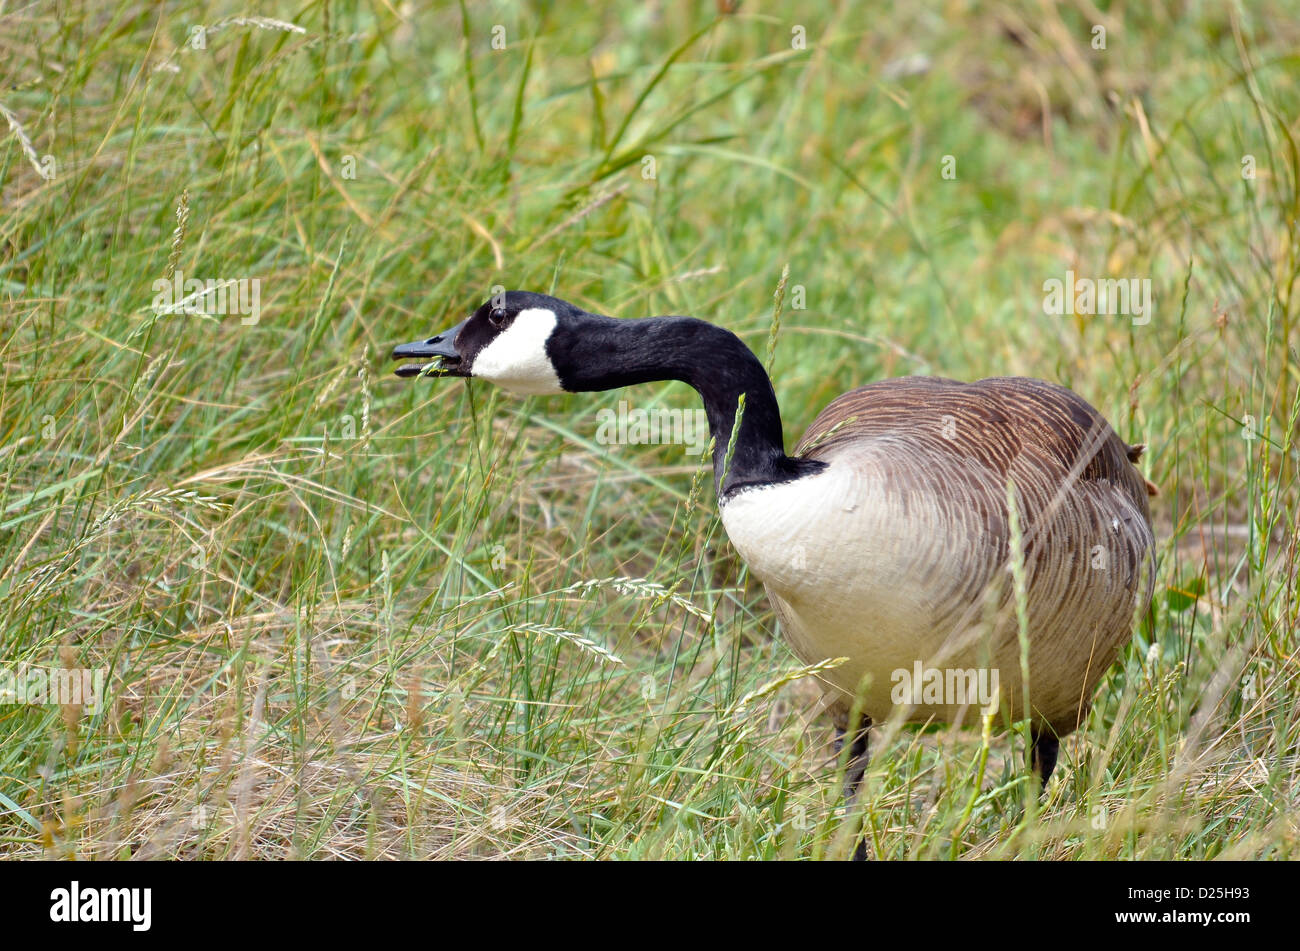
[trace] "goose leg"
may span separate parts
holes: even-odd
[[[870,718],[864,718],[858,727],[853,733],[844,783],[844,794],[847,805],[852,806],[856,800],[869,760],[869,734],[871,723]],[[852,861],[864,861],[867,857],[865,836],[860,834],[852,856]],[[848,733],[847,729],[836,726],[834,748],[838,756]]]
[[[1049,779],[1055,767],[1059,751],[1059,740],[1047,727],[1035,727],[1032,731],[1032,742],[1030,750],[1031,767],[1040,775],[1041,786],[1045,790]]]

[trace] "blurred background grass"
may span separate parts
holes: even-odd
[[[373,4],[325,1],[252,10],[230,3],[38,3],[0,11],[0,375],[0,664],[103,669],[106,695],[98,706],[0,705],[0,855],[88,857],[842,857],[844,811],[814,682],[777,638],[770,608],[720,532],[710,481],[681,446],[598,446],[597,412],[630,398],[640,407],[697,405],[683,384],[521,402],[477,384],[392,379],[387,349],[456,321],[497,285],[546,291],[614,316],[689,313],[729,326],[763,354],[781,270],[790,267],[773,374],[791,446],[819,409],[843,390],[890,375],[1034,375],[1072,386],[1148,452],[1161,561],[1155,610],[1103,684],[1041,807],[1030,794],[1018,737],[947,728],[898,732],[877,745],[862,804],[876,857],[1125,858],[1294,857],[1297,851],[1296,315],[1300,13],[1294,3],[947,2],[916,10],[874,5],[636,3],[575,14],[547,3]],[[1046,315],[1042,284],[1066,274],[1151,280],[1153,319]],[[260,319],[155,314],[154,281],[171,275],[260,282]]]

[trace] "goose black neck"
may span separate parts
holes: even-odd
[[[583,313],[573,333],[553,336],[547,347],[565,389],[574,392],[607,390],[652,381],[679,380],[693,387],[701,396],[714,442],[713,459],[716,487],[720,501],[743,487],[786,481],[823,467],[821,463],[786,456],[779,409],[769,377],[754,353],[733,333],[708,322],[688,317],[658,317],[639,319],[616,319]],[[730,462],[726,458],[742,393],[745,402]]]

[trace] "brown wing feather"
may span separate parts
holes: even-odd
[[[1015,469],[1022,475],[1062,483],[1072,474],[1081,481],[1108,480],[1123,490],[1149,521],[1147,482],[1133,464],[1144,447],[1125,444],[1096,409],[1070,390],[1054,383],[1022,377],[991,378],[968,384],[940,377],[906,377],[880,381],[851,390],[829,404],[810,426],[795,449],[795,455],[815,459],[833,458],[839,448],[875,438],[898,440],[900,452],[910,443],[922,450],[954,455],[981,463],[1005,477]]]

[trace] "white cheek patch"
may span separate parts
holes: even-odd
[[[488,380],[507,390],[523,395],[544,395],[564,392],[557,373],[546,352],[546,343],[557,323],[556,314],[549,309],[531,308],[519,312],[509,327],[495,338],[476,355],[471,366],[471,376]]]

